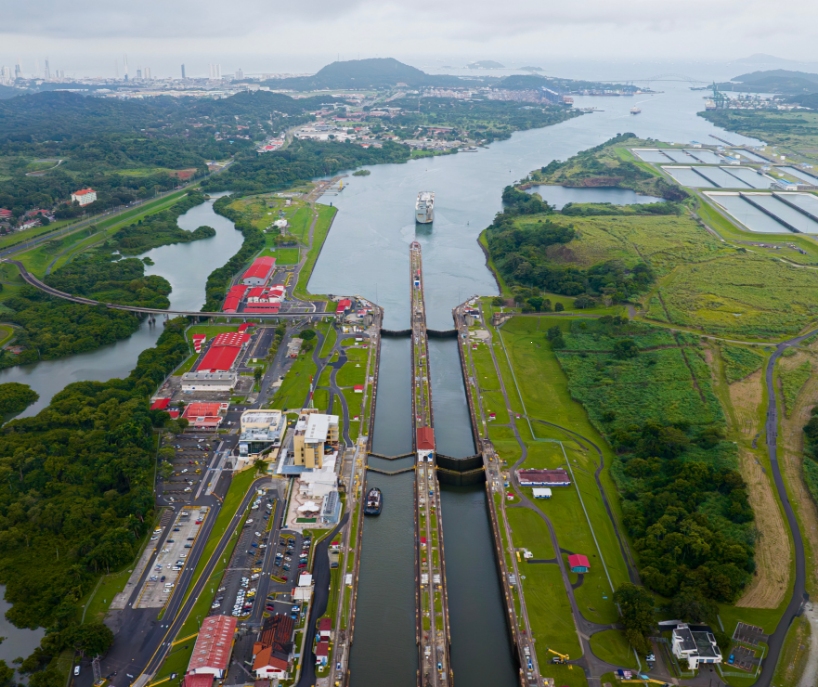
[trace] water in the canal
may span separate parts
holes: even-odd
[[[501,208],[500,196],[504,186],[523,178],[533,169],[567,157],[627,131],[665,141],[718,143],[710,134],[727,136],[736,143],[756,141],[724,132],[695,114],[704,107],[700,93],[669,83],[664,93],[636,98],[575,98],[575,107],[598,107],[606,111],[584,115],[552,127],[516,133],[510,139],[471,153],[423,159],[404,164],[372,167],[370,176],[346,179],[343,193],[326,200],[340,208],[308,288],[314,293],[359,294],[376,301],[385,308],[385,328],[406,329],[409,318],[409,243],[416,239],[422,243],[428,327],[443,330],[453,328],[451,309],[470,296],[496,293],[497,287],[485,263],[485,257],[476,239]],[[443,516],[452,631],[452,657],[455,680],[460,684],[514,685],[516,678],[510,655],[483,491],[475,488],[443,491]],[[364,532],[357,628],[351,659],[354,687],[396,682],[409,685],[415,678],[414,614],[395,612],[385,624],[377,611],[393,604],[413,603],[413,569],[411,480],[370,475],[372,481],[386,490],[383,518],[396,500],[402,510],[380,523],[368,523]],[[449,353],[445,344],[431,346],[435,422],[440,452],[462,457],[473,452],[461,378],[457,391],[452,383],[460,374],[454,342]],[[403,355],[382,355],[380,377],[406,380],[404,389],[379,386],[375,438],[378,453],[403,453],[411,440],[398,441],[410,428],[410,360],[408,340]],[[436,192],[436,219],[430,227],[415,226],[413,212],[416,195],[422,189]],[[643,111],[637,118],[628,113],[637,103]],[[384,348],[391,349],[402,344],[384,339]],[[396,569],[395,560],[405,561],[406,571]]]
[[[364,525],[354,642],[350,657],[352,684],[356,687],[387,684],[391,687],[416,687],[417,655],[415,630],[413,486],[414,472],[391,477],[369,472],[366,485],[379,487],[383,491],[384,505],[381,516],[364,518]],[[407,363],[411,358],[410,339],[386,339],[382,341],[373,451],[385,455],[401,455],[412,451],[411,378],[407,371]],[[379,468],[392,471],[405,466],[406,460],[394,461],[371,459]]]

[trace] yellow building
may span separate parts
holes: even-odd
[[[323,468],[323,461],[326,449],[329,444],[331,448],[336,448],[339,441],[339,416],[322,414],[314,412],[303,412],[298,418],[293,436],[293,463],[310,469]]]

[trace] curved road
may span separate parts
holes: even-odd
[[[770,687],[778,659],[784,644],[787,632],[794,619],[801,613],[804,603],[809,599],[805,586],[806,574],[803,538],[786,489],[778,460],[777,449],[778,427],[778,412],[777,399],[774,386],[774,370],[776,362],[787,348],[794,346],[816,334],[818,330],[814,330],[805,334],[778,344],[767,365],[765,376],[769,402],[765,425],[768,453],[775,485],[786,516],[793,539],[795,558],[795,578],[791,599],[776,629],[768,641],[769,651],[760,676],[756,683],[757,687]]]

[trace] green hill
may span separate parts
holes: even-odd
[[[267,80],[264,84],[279,88],[284,88],[296,90],[349,89],[386,88],[403,84],[412,88],[431,86],[463,85],[463,80],[455,76],[446,76],[430,75],[414,67],[405,64],[393,58],[372,58],[363,60],[337,61],[325,66],[313,76]]]
[[[732,78],[730,82],[719,85],[722,90],[739,90],[747,92],[792,95],[810,94],[818,92],[818,74],[778,69],[776,70],[759,71],[743,74]]]

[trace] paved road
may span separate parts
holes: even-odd
[[[757,687],[770,687],[776,666],[789,628],[793,621],[802,611],[804,603],[809,599],[805,586],[806,577],[804,544],[800,529],[791,504],[782,475],[777,452],[778,424],[778,410],[774,382],[774,371],[776,362],[787,348],[797,345],[818,332],[815,330],[779,344],[769,359],[765,375],[768,399],[768,408],[766,422],[767,447],[775,485],[787,519],[793,538],[795,557],[795,577],[792,597],[776,629],[768,641],[769,650],[760,677],[756,683]]]

